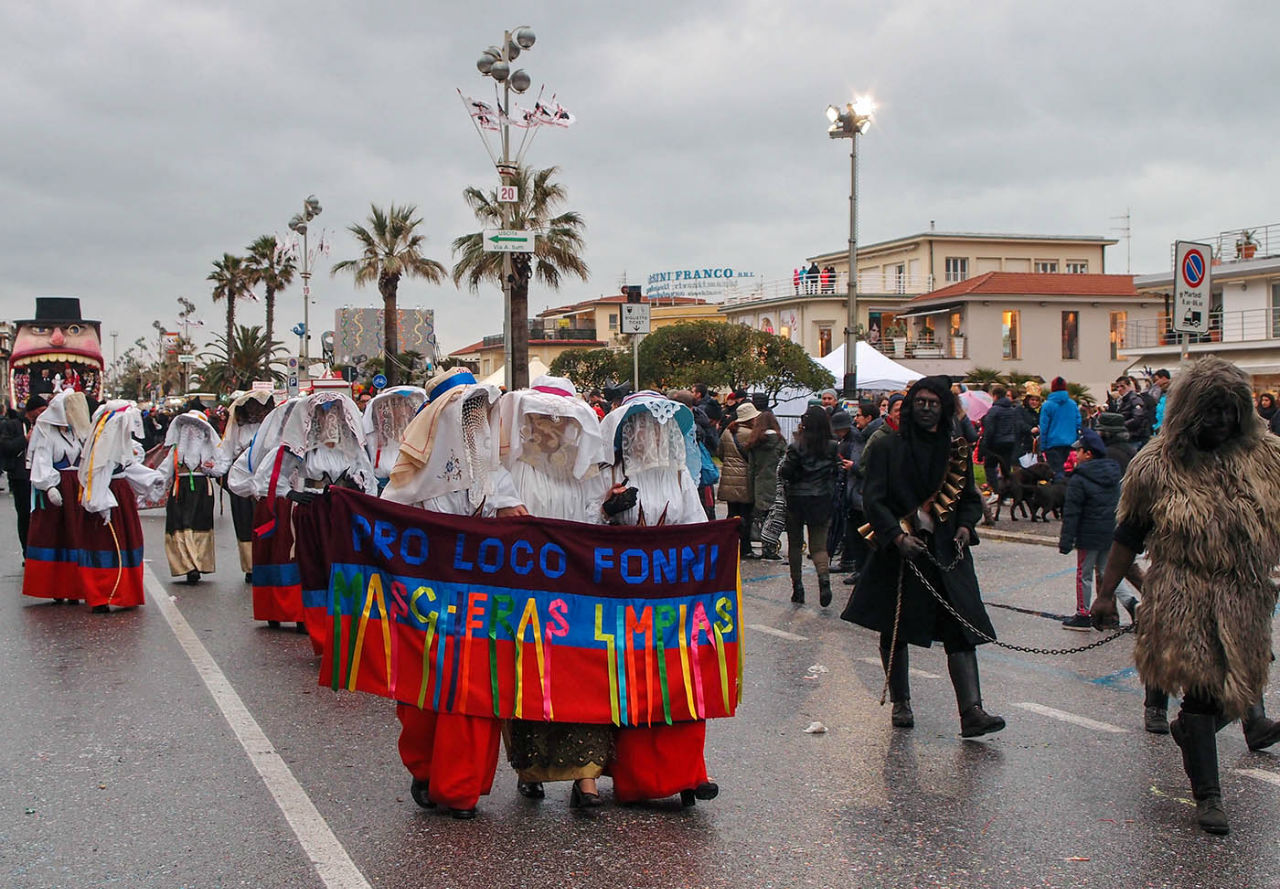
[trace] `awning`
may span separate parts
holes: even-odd
[[[913,318],[952,313],[960,309],[960,305],[956,304],[942,308],[932,309],[924,309],[900,313],[895,317],[902,318]]]

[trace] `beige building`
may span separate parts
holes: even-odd
[[[1105,272],[1104,249],[1116,240],[1091,236],[995,234],[930,231],[859,247],[858,259],[859,322],[871,340],[877,341],[886,328],[892,327],[898,313],[911,299],[988,272],[1096,275]],[[806,260],[819,271],[813,276],[793,274],[790,280],[761,281],[749,293],[727,299],[721,308],[727,319],[785,336],[802,345],[810,354],[821,358],[843,342],[847,316],[848,254],[844,251],[819,254]]]
[[[903,305],[877,346],[887,355],[922,373],[962,376],[974,366],[1036,374],[1048,381],[1057,376],[1088,386],[1096,399],[1104,399],[1110,382],[1123,373],[1131,362],[1122,349],[1125,329],[1132,324],[1155,323],[1163,306],[1159,300],[1137,292],[1130,275],[990,272],[917,297]]]
[[[626,300],[623,295],[601,297],[569,305],[546,309],[530,322],[529,358],[532,363],[535,357],[549,367],[556,357],[568,349],[624,348],[629,342],[629,337],[619,333],[621,306]],[[724,321],[725,317],[718,311],[719,306],[700,299],[681,297],[665,297],[654,301],[642,296],[641,302],[650,304],[651,330],[686,321],[705,320]],[[482,341],[450,353],[450,357],[472,364],[482,378],[504,367],[504,339],[502,334],[486,336]]]
[[[1280,392],[1280,224],[1252,230],[1229,230],[1211,238],[1193,239],[1213,245],[1215,258],[1211,270],[1212,302],[1207,335],[1187,335],[1185,350],[1190,359],[1211,353],[1232,362],[1251,374],[1256,391]],[[1135,372],[1163,367],[1175,370],[1183,353],[1182,335],[1172,330],[1173,271],[1136,277],[1134,283],[1138,293],[1159,305],[1157,318],[1130,319],[1123,332],[1124,353]]]

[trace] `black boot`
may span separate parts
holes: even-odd
[[[1216,741],[1217,717],[1211,714],[1191,714],[1183,710],[1171,725],[1171,732],[1182,751],[1184,767],[1191,784],[1197,807],[1197,820],[1200,827],[1208,833],[1223,835],[1228,834],[1230,830],[1221,797]]]
[[[1155,686],[1145,686],[1144,715],[1144,727],[1147,732],[1155,734],[1168,734],[1170,729],[1167,717],[1168,699],[1168,694]]]
[[[903,728],[910,728],[914,726],[914,718],[910,703],[909,666],[909,658],[907,646],[903,644],[894,651],[891,664],[890,659],[891,638],[882,635],[880,642],[880,652],[883,669],[888,673],[890,699],[892,703],[892,713],[891,722],[894,727]]]
[[[802,580],[802,570],[793,565],[790,571],[793,591],[791,598],[791,602],[799,604],[803,604],[805,600],[805,592]]]
[[[1252,751],[1262,750],[1280,741],[1280,722],[1269,719],[1266,715],[1262,700],[1248,709],[1242,719],[1242,725],[1248,749]]]
[[[975,737],[1000,731],[1007,726],[1003,718],[986,713],[982,706],[976,651],[969,650],[948,654],[948,668],[955,691],[961,722],[961,736],[967,738]]]
[[[819,573],[819,587],[820,603],[821,607],[828,607],[831,603],[833,594],[832,591],[829,574],[825,573]]]

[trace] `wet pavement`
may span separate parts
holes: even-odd
[[[1079,655],[1043,656],[984,647],[980,653],[986,705],[1010,721],[1004,733],[963,742],[942,651],[912,649],[914,730],[893,730],[878,700],[882,683],[874,636],[837,620],[846,585],[831,609],[791,606],[784,562],[749,562],[743,568],[747,656],[744,700],[737,717],[709,725],[707,759],[723,791],[718,799],[681,811],[675,799],[630,809],[613,805],[607,780],[600,782],[608,806],[585,814],[568,808],[568,785],[551,785],[541,804],[520,798],[505,763],[477,821],[461,822],[415,807],[395,748],[398,725],[389,701],[319,688],[307,637],[253,623],[228,516],[217,518],[219,572],[193,588],[165,576],[161,512],[143,514],[153,581],[145,608],[105,616],[23,598],[11,502],[0,496],[0,692],[0,887],[403,887],[426,886],[897,887],[1280,886],[1280,754],[1248,753],[1237,725],[1219,734],[1224,796],[1233,834],[1218,838],[1199,833],[1177,750],[1171,740],[1142,732],[1142,691],[1132,669],[1130,637]],[[974,551],[994,624],[1004,640],[1042,648],[1077,646],[1100,637],[1061,629],[1057,618],[1073,610],[1074,558],[1047,547],[987,539]],[[158,590],[191,633],[184,646],[154,597]],[[263,781],[275,762],[297,794]],[[221,708],[244,705],[235,730]],[[212,660],[200,670],[192,663],[193,644]],[[815,720],[828,728],[819,735],[803,731]]]

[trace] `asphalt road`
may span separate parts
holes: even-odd
[[[838,621],[836,608],[792,607],[784,563],[752,562],[744,566],[747,659],[745,697],[737,717],[709,726],[707,760],[723,791],[718,799],[682,812],[674,800],[630,809],[611,805],[587,814],[568,809],[568,785],[553,785],[540,805],[520,798],[504,763],[476,822],[459,822],[414,806],[395,746],[398,728],[390,702],[317,687],[316,663],[305,637],[251,622],[248,590],[238,570],[229,515],[217,519],[219,572],[192,588],[166,577],[160,512],[144,514],[151,571],[146,607],[101,617],[79,607],[24,600],[11,504],[5,494],[0,507],[0,882],[0,887],[446,887],[451,886],[872,887],[1280,886],[1280,755],[1247,752],[1237,725],[1219,735],[1225,801],[1234,832],[1219,839],[1198,832],[1176,746],[1141,730],[1142,700],[1127,638],[1083,654],[1054,657],[981,649],[985,703],[1010,721],[1006,732],[977,741],[962,741],[943,652],[912,650],[915,730],[893,730],[878,701],[882,680],[873,635]],[[1004,640],[1037,647],[1073,647],[1098,636],[1063,630],[1051,616],[1073,609],[1073,560],[1048,547],[986,540],[975,552],[996,629]],[[804,732],[816,720],[826,733]]]

